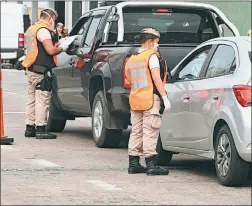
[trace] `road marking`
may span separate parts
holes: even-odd
[[[26,112],[2,112],[5,114],[24,114]]]
[[[52,162],[42,159],[32,159],[33,161],[44,166],[49,167],[63,167]]]
[[[22,72],[22,70],[10,69],[5,69],[1,68],[2,73],[3,72],[7,72],[14,73]]]
[[[5,145],[1,145],[1,149],[8,150],[17,150],[17,149],[10,146]]]
[[[26,82],[19,82],[11,80],[2,80],[3,84],[4,82],[9,83],[23,84],[28,84],[27,80]]]
[[[86,182],[93,184],[102,188],[106,190],[111,190],[109,191],[114,190],[123,190],[120,188],[116,188],[116,185],[112,185],[100,180],[89,180]]]
[[[24,94],[20,93],[13,92],[9,91],[3,89],[3,92],[6,93],[16,95],[21,95],[25,97]]]

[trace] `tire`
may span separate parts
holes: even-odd
[[[46,131],[51,132],[55,132],[59,133],[63,131],[65,127],[66,123],[67,120],[65,119],[57,119],[53,117],[53,114],[56,112],[60,112],[58,108],[55,105],[53,101],[53,98],[51,98],[50,103],[49,110],[48,119],[46,127]]]
[[[109,114],[104,96],[103,91],[99,91],[96,95],[93,103],[92,116],[92,126],[93,138],[97,147],[104,148],[113,148],[117,147],[120,142],[122,134],[122,130],[113,130],[107,129],[104,123],[110,119]]]
[[[250,163],[247,162],[241,159],[236,149],[232,134],[228,126],[229,125],[223,125],[219,131],[217,136],[217,140],[215,146],[215,167],[217,176],[219,183],[225,186],[240,186],[246,181],[250,167]],[[222,172],[224,167],[225,166],[220,166],[223,165],[226,163],[229,164],[229,168],[225,167],[226,168],[226,172]],[[224,151],[224,153],[220,146],[221,145],[223,145]],[[222,144],[220,143],[223,142]],[[220,160],[222,159],[223,161]]]
[[[157,146],[157,154],[158,152],[157,159],[157,164],[160,166],[168,166],[170,163],[172,159],[173,153],[169,151],[167,151],[163,149],[160,134],[159,136]]]

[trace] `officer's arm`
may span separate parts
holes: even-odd
[[[160,76],[160,68],[154,68],[150,70],[152,71],[151,72],[152,78],[156,87],[158,91],[161,96],[166,96],[166,92],[164,88],[163,83]]]
[[[149,62],[149,66],[151,71],[151,75],[154,83],[158,91],[161,96],[166,96],[166,92],[164,88],[163,83],[160,76],[160,67],[158,57],[156,55],[152,55]]]
[[[37,33],[37,37],[38,41],[40,41],[43,45],[48,54],[54,56],[52,55],[56,55],[62,52],[64,50],[60,47],[55,47],[53,44],[50,32],[46,29],[44,28],[40,28],[42,29],[39,29]]]
[[[55,47],[53,44],[51,39],[47,39],[47,40],[42,41],[42,43],[44,47],[48,54],[54,56],[52,55],[56,55],[62,52],[64,50],[60,47]]]

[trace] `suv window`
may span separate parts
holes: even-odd
[[[89,23],[91,20],[91,18],[85,18],[86,21],[84,23],[80,28],[77,33],[77,35],[84,35],[87,31]]]
[[[87,32],[89,24],[90,24],[91,18],[89,17],[85,17],[81,19],[80,19],[71,31],[69,36],[72,36],[77,35],[76,39],[74,40],[74,44],[80,46],[84,45],[83,44],[84,38]]]
[[[118,32],[118,22],[112,22],[112,23],[108,36],[107,43],[110,44],[115,44],[113,43],[117,42]]]
[[[230,74],[230,70],[232,67],[232,73],[235,69],[235,53],[233,48],[231,47],[233,46],[223,45],[219,45],[212,58],[208,67],[206,75],[207,78],[225,75],[228,74]]]
[[[85,43],[84,47],[88,47],[92,46],[93,41],[95,38],[96,33],[100,22],[102,17],[103,16],[98,16],[93,18],[89,28],[86,36]]]
[[[213,22],[213,19],[208,17],[209,12],[201,10],[195,10],[174,8],[170,8],[159,10],[155,8],[145,7],[138,7],[136,8],[128,7],[123,8],[124,30],[124,42],[130,43],[134,43],[134,37],[139,34],[141,30],[147,27],[152,27],[159,31],[161,35],[160,44],[173,43],[197,43],[197,44],[210,39],[218,36],[216,27]]]
[[[211,46],[207,46],[202,48],[201,48],[195,52],[190,56],[189,56],[184,65],[182,64],[180,68],[182,68],[179,72],[177,76],[177,80],[193,80],[198,78],[208,54],[211,48]]]
[[[88,29],[87,28],[91,19],[90,17],[84,17],[80,19],[74,26],[70,32],[69,36],[80,35],[84,33],[84,29]]]

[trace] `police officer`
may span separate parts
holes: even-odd
[[[63,51],[66,51],[69,45],[68,42],[62,44],[57,47],[54,45],[57,40],[55,32],[53,32],[54,27],[54,23],[58,15],[56,11],[52,9],[45,9],[41,11],[40,17],[38,22],[30,26],[27,30],[25,34],[25,41],[26,55],[22,65],[26,69],[28,80],[28,99],[26,107],[25,123],[26,125],[25,137],[35,137],[38,139],[55,139],[57,136],[48,132],[47,133],[45,129],[47,122],[47,114],[49,105],[52,79],[51,72],[52,68],[57,65],[57,55]]]
[[[130,137],[128,146],[129,162],[128,174],[141,173],[145,173],[148,175],[168,175],[169,171],[156,165],[156,154],[157,156],[156,148],[159,134],[159,130],[161,126],[161,116],[160,112],[161,98],[164,105],[164,112],[167,112],[171,106],[164,87],[166,79],[167,71],[166,64],[158,52],[158,44],[160,37],[160,33],[152,28],[146,28],[141,31],[140,35],[137,39],[141,41],[141,47],[136,55],[132,55],[126,63],[126,75],[127,79],[131,85],[131,90],[129,98],[129,101],[131,109],[131,115],[132,131]],[[145,155],[146,168],[139,163],[140,156]]]

